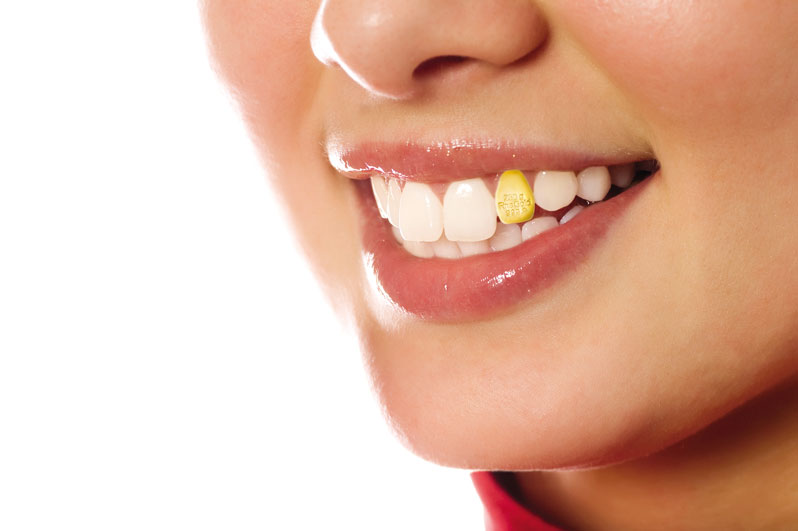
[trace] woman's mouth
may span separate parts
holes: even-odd
[[[386,160],[387,148],[377,150],[383,157],[365,164],[343,166],[347,156],[337,152],[336,166],[356,179],[362,210],[365,264],[380,293],[402,311],[435,321],[457,321],[487,318],[541,292],[584,263],[595,245],[643,188],[638,185],[659,171],[659,163],[652,158],[612,159],[606,164],[597,163],[600,157],[569,157],[560,153],[547,156],[554,169],[528,169],[544,160],[512,156],[511,161],[520,165],[464,179],[442,174],[447,169],[456,176],[480,166],[507,160],[506,150],[485,150],[486,158],[474,157],[472,150],[464,155],[452,153],[442,162],[437,151],[430,149],[426,167],[423,153],[408,160],[406,148],[395,151],[401,160]],[[417,169],[415,176],[394,169],[404,163]],[[568,160],[580,165],[567,169]]]

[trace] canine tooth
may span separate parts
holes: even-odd
[[[521,228],[518,224],[499,224],[493,237],[489,240],[489,244],[492,250],[497,251],[506,250],[522,243]]]
[[[457,242],[463,257],[466,257],[475,255],[488,253],[492,251],[487,240],[485,240],[472,242],[464,241]]]
[[[444,196],[443,207],[444,230],[447,239],[451,241],[466,242],[477,242],[489,239],[495,232],[497,223],[494,199],[481,178],[451,182]]]
[[[440,237],[442,238],[432,244],[435,256],[442,258],[453,259],[459,258],[463,255],[457,243],[449,240],[444,237]]]
[[[535,204],[533,193],[524,174],[518,170],[504,171],[499,180],[495,196],[496,208],[500,221],[504,224],[511,224],[525,222],[533,217]]]
[[[562,217],[560,221],[560,225],[562,225],[573,219],[577,215],[585,208],[581,205],[577,205],[572,208],[565,214]]]
[[[609,167],[609,171],[611,176],[611,181],[613,185],[622,188],[626,188],[630,186],[634,178],[635,172],[634,164],[632,163],[619,165]]]
[[[604,166],[599,166],[595,167],[590,167],[583,170],[577,174],[578,187],[577,194],[579,197],[592,202],[601,201],[607,194],[611,187],[611,179],[609,170]]]
[[[404,247],[408,252],[414,256],[421,258],[430,258],[434,257],[433,245],[427,242],[415,241],[408,240],[404,242]]]
[[[429,242],[434,242],[439,239],[443,231],[443,216],[441,203],[428,184],[414,182],[407,182],[401,196],[399,208],[399,225],[402,237],[406,240]]]
[[[542,171],[537,174],[534,185],[534,196],[538,205],[542,208],[548,211],[556,211],[570,204],[575,198],[578,188],[578,182],[574,172],[562,171]]]
[[[379,211],[382,218],[388,218],[388,188],[383,177],[379,175],[371,176],[371,181],[372,191]]]
[[[400,203],[402,192],[401,188],[397,179],[391,178],[388,182],[388,207],[387,209],[389,222],[396,227],[399,227],[399,221]]]
[[[549,216],[544,216],[533,219],[527,222],[523,225],[521,230],[522,240],[526,241],[539,234],[558,226],[556,218]]]

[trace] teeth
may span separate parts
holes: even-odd
[[[486,239],[482,241],[478,241],[472,242],[462,241],[458,242],[458,245],[462,254],[462,256],[466,257],[475,255],[488,253],[492,251]]]
[[[401,195],[399,207],[399,226],[402,236],[406,240],[425,242],[435,242],[440,238],[443,231],[443,211],[441,203],[429,185],[415,182],[407,182]]]
[[[500,177],[495,196],[496,208],[500,221],[505,224],[521,223],[533,219],[535,203],[532,191],[524,174],[518,170],[510,170],[503,173]]]
[[[404,242],[404,247],[408,252],[414,256],[421,258],[431,258],[435,256],[432,244],[426,242],[414,241],[408,240]]]
[[[514,247],[522,242],[521,227],[517,224],[501,224],[497,226],[495,234],[489,241],[489,245],[493,251],[502,251]]]
[[[558,226],[556,218],[549,216],[545,216],[537,218],[525,223],[522,227],[521,233],[523,242],[533,237]]]
[[[388,188],[383,177],[378,175],[371,178],[372,191],[379,211],[382,218],[388,218]]]
[[[561,225],[566,223],[572,219],[581,212],[585,207],[578,205],[570,209],[566,214],[561,217],[560,223]]]
[[[441,258],[454,259],[462,257],[462,253],[457,243],[450,241],[444,237],[432,244],[436,256]]]
[[[542,171],[537,174],[534,185],[534,196],[537,203],[540,207],[548,211],[556,211],[570,204],[575,198],[578,188],[578,182],[574,172],[552,171]]]
[[[445,235],[448,240],[462,242],[478,242],[489,239],[495,232],[497,223],[494,199],[481,178],[452,182],[445,193],[443,204],[443,214]]]
[[[397,179],[389,179],[388,186],[388,206],[387,210],[389,222],[395,227],[399,227],[399,221],[400,203],[402,192],[399,183]]]
[[[601,201],[607,194],[611,187],[611,179],[609,170],[603,166],[591,167],[581,171],[577,176],[578,186],[577,195],[581,198],[593,202]]]
[[[635,172],[634,164],[626,164],[611,166],[609,169],[612,184],[621,188],[628,188],[631,184],[634,178]]]
[[[489,179],[476,178],[452,182],[447,187],[441,203],[439,186],[410,181],[402,184],[400,180],[377,175],[371,177],[372,191],[381,216],[389,220],[394,237],[411,255],[424,258],[454,259],[510,249],[542,233],[570,222],[588,206],[573,203],[577,196],[590,203],[603,201],[613,186],[629,188],[641,165],[637,164],[589,167],[577,173],[568,171],[541,171],[536,174],[532,188],[522,170],[504,171],[498,179],[495,195],[491,193],[486,182],[496,182]],[[536,204],[545,213],[565,212],[558,221],[554,215],[534,217]],[[654,162],[643,170],[652,173],[658,169],[658,163]]]

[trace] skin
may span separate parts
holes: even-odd
[[[340,313],[357,328],[374,386],[396,433],[413,452],[440,464],[476,469],[537,470],[517,475],[526,502],[554,521],[579,529],[666,528],[678,520],[680,528],[779,528],[798,521],[798,447],[798,397],[798,226],[792,219],[798,196],[796,135],[798,131],[797,3],[789,0],[706,2],[683,0],[538,0],[329,0],[322,9],[311,50],[310,33],[321,7],[317,1],[206,0],[202,5],[214,63],[237,100],[265,166],[308,257]],[[581,268],[512,310],[477,321],[441,325],[397,313],[374,293],[362,266],[358,212],[352,182],[331,169],[320,146],[330,138],[345,142],[372,140],[431,142],[459,138],[511,139],[567,147],[591,153],[628,152],[659,159],[662,170]],[[435,58],[457,55],[466,61],[428,63]],[[752,491],[768,502],[751,507]]]

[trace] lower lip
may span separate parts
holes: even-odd
[[[393,237],[390,225],[380,217],[367,181],[357,183],[363,220],[364,261],[377,284],[378,289],[394,305],[405,312],[427,320],[445,322],[465,321],[489,318],[534,297],[584,265],[590,254],[606,235],[609,229],[624,213],[630,204],[640,195],[653,176],[609,200],[592,205],[566,224],[543,233],[511,249],[454,260],[438,258],[420,258],[410,255]]]

